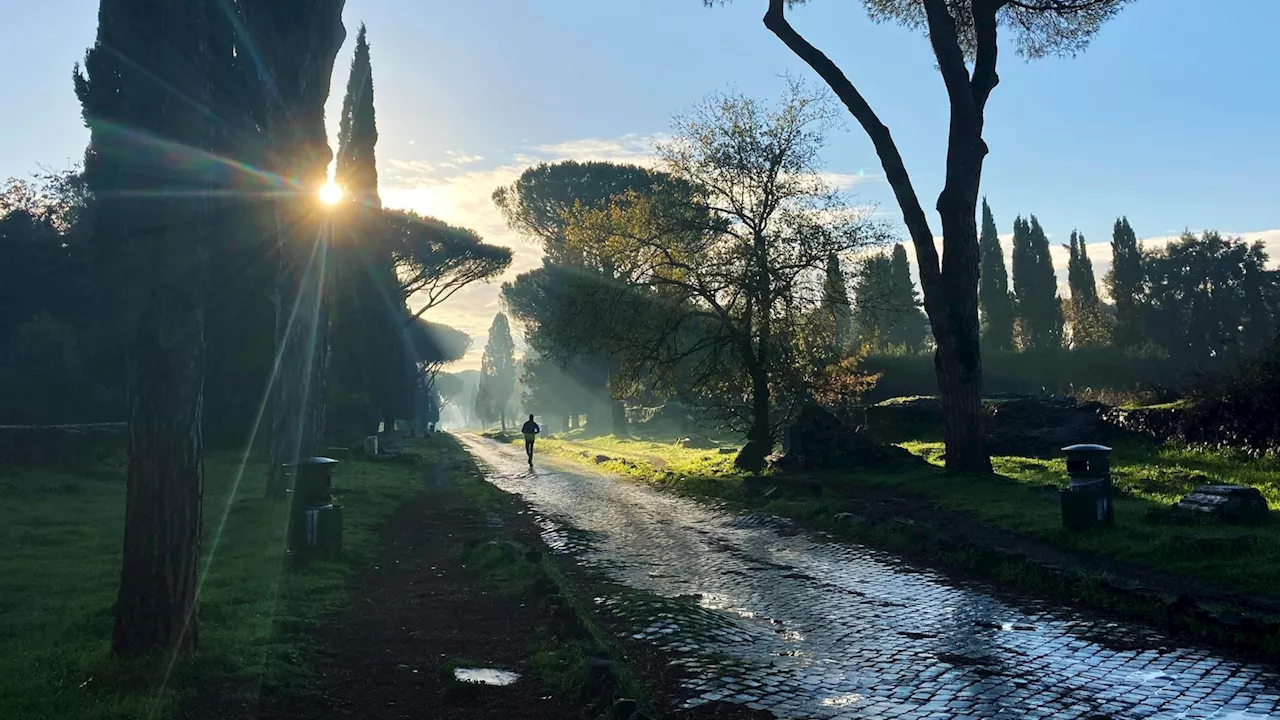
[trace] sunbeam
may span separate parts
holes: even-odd
[[[198,607],[205,583],[214,563],[226,524],[232,508],[239,495],[239,489],[276,384],[280,377],[287,340],[293,333],[305,299],[311,299],[313,321],[318,317],[319,305],[323,297],[329,239],[329,231],[327,227],[315,241],[285,325],[282,341],[276,349],[272,366],[247,439],[224,506],[218,518],[216,528],[211,534],[196,587],[196,604],[192,607]],[[178,657],[174,655],[169,658],[164,675],[152,701],[148,717],[153,719],[157,716]],[[276,573],[272,599],[279,601],[279,581],[284,569],[283,551],[280,570]],[[184,621],[184,633],[188,632],[194,617],[190,613]],[[306,365],[306,386],[310,385],[310,356]],[[313,345],[317,329],[313,327],[311,337]],[[314,293],[310,289],[313,276],[316,287]],[[306,395],[304,391],[301,407],[305,408]],[[287,524],[287,508],[282,515]]]

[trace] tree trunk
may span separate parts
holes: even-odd
[[[201,551],[203,472],[201,425],[204,363],[202,314],[197,299],[179,288],[170,293],[157,292],[143,316],[135,353],[129,404],[130,426],[123,560],[111,648],[118,654],[134,654],[156,648],[170,649],[180,654],[197,647],[196,600],[197,574]]]
[[[766,444],[765,456],[772,450],[773,439],[770,421],[770,394],[768,370],[771,361],[772,339],[772,310],[774,299],[771,293],[771,278],[767,240],[762,233],[757,232],[754,239],[757,270],[756,285],[757,302],[756,306],[758,335],[753,362],[748,364],[752,369],[752,421],[751,440]]]
[[[124,538],[121,570],[112,637],[112,652],[128,656],[160,648],[178,656],[198,647],[197,592],[202,536],[203,451],[202,421],[205,366],[203,299],[209,188],[208,177],[178,166],[154,166],[145,154],[128,159],[127,172],[147,197],[157,188],[177,192],[128,206],[133,212],[126,251],[142,274],[129,280],[146,289],[129,360],[128,392],[129,436]],[[131,59],[148,78],[143,88],[131,88],[148,101],[136,126],[197,151],[210,146],[211,133],[205,113],[210,96],[210,7],[203,3],[157,6],[149,17],[139,18],[154,45]]]
[[[764,468],[766,458],[772,450],[773,444],[770,422],[770,399],[767,373],[762,366],[756,364],[751,367],[752,391],[752,422],[748,434],[747,442],[735,458],[735,466],[746,471],[757,472]]]
[[[980,260],[977,223],[978,197],[982,164],[988,150],[981,136],[982,118],[956,108],[953,103],[947,158],[946,183],[936,203],[943,231],[943,258],[933,302],[928,310],[937,343],[935,361],[943,414],[947,469],[951,471],[989,473],[993,471],[985,447],[982,401],[982,373],[978,295]]]
[[[935,367],[938,379],[944,424],[945,460],[947,469],[957,471],[991,472],[991,465],[985,449],[984,422],[981,399],[981,360],[976,345],[976,337],[970,340],[948,337],[944,343],[945,334],[934,331],[939,346],[935,354]]]
[[[244,16],[246,34],[254,39],[256,78],[265,93],[262,97],[268,171],[284,179],[292,191],[274,196],[274,242],[279,255],[275,293],[276,321],[276,359],[272,381],[272,431],[267,497],[283,497],[288,487],[281,465],[318,451],[324,427],[328,354],[328,313],[323,297],[329,227],[318,221],[316,194],[332,159],[324,121],[324,109],[336,56],[346,36],[341,17],[345,0],[315,0],[301,13],[291,4],[268,0],[243,0],[238,4]]]
[[[299,253],[283,241],[281,266],[275,297],[277,324],[278,362],[275,371],[272,417],[271,452],[268,470],[267,497],[281,500],[288,494],[288,475],[283,467],[319,452],[325,417],[325,380],[328,363],[328,313],[324,305],[323,262],[317,258],[325,251],[323,240],[318,240],[305,267]]]
[[[756,369],[752,374],[752,424],[749,436],[749,440],[765,443],[772,449],[772,441],[770,413],[770,393],[767,373],[762,367]]]
[[[504,434],[506,432],[507,428],[505,417],[505,410],[500,411],[500,424],[501,430]]]
[[[579,417],[576,413],[568,415],[568,423],[567,427],[571,430],[576,430],[579,426]]]

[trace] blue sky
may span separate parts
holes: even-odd
[[[475,228],[491,240],[514,245],[519,269],[537,264],[537,252],[506,232],[487,198],[494,186],[512,180],[528,163],[572,157],[643,161],[654,137],[669,129],[670,117],[709,92],[730,87],[767,98],[781,92],[780,73],[812,76],[760,23],[765,0],[742,0],[710,10],[698,0],[469,0],[348,0],[345,15],[349,37],[338,61],[329,115],[335,118],[358,23],[368,24],[373,55],[384,200]],[[1095,264],[1105,266],[1111,222],[1125,213],[1141,237],[1154,238],[1208,228],[1264,239],[1280,255],[1280,53],[1274,36],[1280,21],[1278,0],[1139,0],[1121,13],[1080,57],[1026,62],[1007,51],[1001,58],[1001,80],[988,107],[986,137],[991,149],[982,183],[1002,232],[1009,232],[1015,214],[1035,213],[1056,242],[1077,228],[1094,244]],[[0,96],[7,98],[0,141],[0,177],[26,176],[42,164],[59,168],[79,160],[86,138],[69,78],[71,68],[94,38],[96,0],[58,0],[6,8],[0,32]],[[924,37],[896,27],[872,24],[852,0],[813,0],[792,13],[794,25],[842,66],[890,126],[927,209],[940,187],[946,139],[946,99]],[[867,176],[851,188],[860,203],[878,204],[887,219],[898,215],[870,144],[850,118],[848,129],[833,136],[825,154],[831,172]],[[474,334],[476,357],[497,303],[496,286],[469,290],[434,315]]]

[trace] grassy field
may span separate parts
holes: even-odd
[[[344,605],[353,576],[370,563],[379,545],[380,530],[397,509],[420,490],[424,465],[467,462],[465,455],[440,445],[419,445],[407,462],[372,463],[356,460],[344,461],[335,472],[334,485],[348,490],[340,499],[345,508],[344,551],[340,560],[313,562],[305,572],[289,569],[282,563],[286,502],[264,500],[264,465],[252,462],[242,468],[236,455],[212,453],[206,459],[205,530],[199,652],[170,669],[166,657],[153,657],[123,662],[110,657],[109,643],[120,562],[125,486],[120,468],[87,474],[33,470],[0,472],[0,645],[0,717],[93,720],[164,717],[180,705],[196,682],[216,682],[221,678],[250,678],[265,686],[307,681],[307,629],[325,614]]]
[[[774,513],[812,517],[849,508],[822,507],[852,484],[891,495],[912,497],[929,504],[964,512],[987,525],[1024,534],[1053,545],[1203,579],[1240,592],[1272,596],[1280,595],[1280,521],[1261,526],[1173,525],[1157,520],[1159,512],[1203,482],[1227,482],[1258,487],[1273,509],[1280,509],[1280,462],[1221,451],[1192,451],[1134,439],[1116,446],[1113,458],[1113,479],[1120,492],[1115,504],[1115,527],[1083,534],[1063,530],[1056,488],[1066,485],[1065,461],[1014,457],[994,457],[995,477],[957,477],[940,471],[941,442],[908,442],[903,445],[934,465],[888,471],[821,475],[828,491],[822,498],[782,499],[764,506]],[[737,500],[743,475],[732,467],[733,455],[713,450],[684,449],[669,443],[627,440],[610,437],[539,440],[540,451],[699,495]]]

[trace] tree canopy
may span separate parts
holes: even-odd
[[[511,263],[512,254],[509,248],[487,244],[474,231],[454,226],[434,218],[422,216],[410,210],[390,210],[383,213],[389,246],[394,259],[400,291],[404,298],[413,298],[422,305],[414,314],[418,317],[448,299],[459,290],[473,283],[487,281],[503,273]]]

